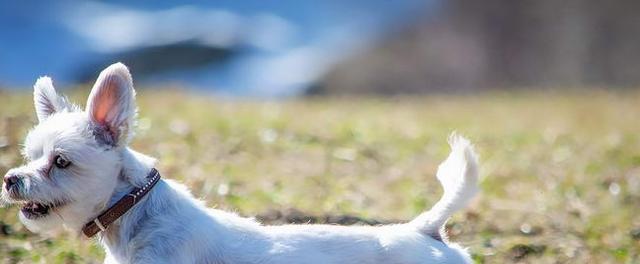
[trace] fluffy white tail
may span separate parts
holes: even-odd
[[[438,167],[437,177],[444,189],[444,193],[441,199],[428,211],[420,215],[408,224],[415,226],[419,231],[441,241],[444,237],[442,232],[444,225],[453,213],[465,207],[478,191],[478,172],[477,157],[470,142],[466,139],[454,133],[453,132],[449,138],[449,143],[451,147],[451,153],[445,161]]]

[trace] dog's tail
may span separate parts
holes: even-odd
[[[444,193],[440,200],[428,211],[420,215],[409,223],[409,225],[415,226],[419,231],[436,239],[441,240],[446,239],[443,232],[445,223],[454,212],[464,208],[478,191],[478,170],[477,157],[471,144],[467,139],[453,132],[449,138],[449,143],[451,148],[451,152],[447,159],[439,166],[437,173],[437,177],[444,189]]]

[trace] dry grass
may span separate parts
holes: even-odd
[[[434,176],[438,164],[447,154],[446,136],[454,129],[468,136],[475,142],[481,155],[483,192],[467,211],[456,214],[448,226],[452,239],[469,247],[478,263],[636,263],[640,261],[640,180],[640,92],[613,93],[593,91],[583,93],[492,93],[479,96],[447,96],[383,99],[311,99],[268,103],[258,102],[222,101],[175,91],[142,91],[139,95],[141,119],[133,148],[160,158],[159,169],[164,176],[181,180],[210,205],[250,216],[270,211],[294,208],[309,214],[346,214],[385,220],[407,220],[426,209],[440,197],[441,190]],[[16,221],[16,208],[0,208],[0,254],[2,262],[97,263],[102,261],[102,250],[93,243],[67,235],[52,239],[45,239],[29,233]],[[19,145],[26,131],[33,124],[34,116],[30,95],[0,92],[0,173],[20,164]],[[73,94],[82,103],[85,91]]]

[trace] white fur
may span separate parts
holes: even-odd
[[[38,79],[34,85],[34,105],[36,109],[36,113],[39,121],[41,122],[45,120],[50,115],[57,112],[68,111],[73,109],[72,105],[67,102],[66,98],[58,96],[53,86],[52,80],[48,76],[43,76]]]
[[[422,214],[409,223],[374,227],[350,227],[330,225],[298,225],[264,226],[251,219],[240,217],[232,213],[206,208],[203,203],[192,196],[186,187],[171,180],[162,180],[139,203],[98,236],[107,253],[105,263],[357,263],[471,263],[468,252],[458,245],[447,241],[442,229],[450,215],[463,208],[477,191],[477,161],[471,144],[464,138],[452,135],[450,142],[452,152],[439,168],[437,176],[444,188],[444,196],[431,210]],[[84,113],[56,94],[49,78],[39,80],[35,87],[34,99],[40,123],[27,136],[24,153],[28,161],[26,165],[12,170],[6,175],[21,175],[23,182],[19,196],[9,195],[3,186],[3,199],[14,204],[26,201],[51,202],[66,202],[46,217],[29,220],[21,214],[22,223],[35,232],[50,233],[62,226],[78,234],[84,224],[107,208],[136,186],[144,184],[146,175],[156,161],[127,147],[136,113],[134,93],[130,74],[123,64],[114,64],[102,72],[92,91]],[[52,166],[53,156],[62,154],[73,163],[65,169]]]

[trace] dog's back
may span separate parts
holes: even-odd
[[[292,263],[304,258],[306,263],[470,263],[471,259],[465,249],[454,243],[449,243],[444,232],[444,225],[454,212],[465,207],[477,192],[478,172],[476,155],[470,142],[465,138],[452,134],[449,140],[452,150],[450,156],[439,166],[437,177],[444,189],[443,197],[429,210],[408,223],[376,227],[351,227],[324,225],[291,225],[266,227],[267,233],[278,244],[279,252],[274,257],[279,260],[272,263]]]
[[[198,203],[185,188],[174,182],[164,186],[168,188],[162,195],[175,197],[162,197],[152,196],[146,206],[151,206],[154,212],[175,212],[170,215],[154,215],[151,222],[162,221],[162,226],[150,227],[139,227],[139,230],[148,230],[144,241],[135,241],[140,244],[154,245],[180,245],[187,241],[198,241],[178,252],[172,251],[167,257],[174,262],[233,263],[419,263],[470,263],[471,259],[465,249],[454,243],[449,243],[442,231],[445,223],[452,213],[464,207],[477,191],[477,163],[475,154],[470,143],[464,138],[453,135],[450,139],[452,151],[447,160],[440,165],[437,176],[444,188],[442,199],[429,210],[408,223],[382,226],[293,225],[271,226],[263,226],[250,219],[242,218],[235,214],[193,205]],[[180,234],[173,237],[165,235],[158,237],[148,233],[162,234],[159,229]],[[188,213],[180,213],[180,208],[191,208]],[[160,208],[169,204],[176,204],[165,210]]]

